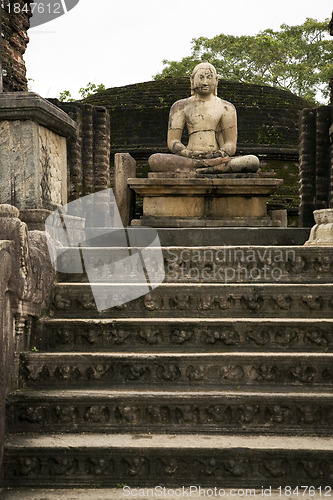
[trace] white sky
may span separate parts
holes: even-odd
[[[85,86],[90,81],[97,84],[104,83],[107,88],[151,80],[153,75],[163,69],[162,59],[177,60],[190,54],[191,39],[200,36],[212,37],[221,33],[236,35],[246,34],[251,35],[267,28],[278,29],[283,22],[290,25],[302,24],[308,16],[321,20],[331,17],[332,0],[194,0],[80,0],[79,4],[72,10],[58,19],[29,30],[30,42],[25,55],[28,77],[34,80],[30,85],[31,89],[44,97],[57,97],[62,90],[70,90],[73,96],[77,97],[79,88]]]

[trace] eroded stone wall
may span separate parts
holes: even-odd
[[[26,50],[29,39],[27,33],[29,26],[29,20],[31,16],[30,7],[31,0],[7,0],[3,2],[2,13],[2,55],[4,75],[3,78],[3,85],[4,91],[27,91],[28,87],[26,75],[26,69],[23,57]],[[19,12],[14,12],[14,4],[20,4]]]

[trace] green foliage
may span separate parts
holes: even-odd
[[[93,83],[89,82],[86,86],[87,87],[81,87],[79,91],[79,93],[81,97],[81,99],[84,99],[91,95],[92,95],[98,92],[103,91],[106,89],[104,84],[101,84],[97,85]],[[69,90],[63,90],[58,97],[59,101],[64,102],[73,102],[77,100],[78,99],[73,98]]]
[[[59,101],[64,102],[74,102],[75,100],[72,96],[70,92],[71,91],[65,90],[64,91],[60,93],[58,97]]]
[[[192,54],[179,61],[162,60],[165,67],[162,72],[155,75],[154,79],[189,76],[195,65],[204,60],[208,60],[216,67],[219,77],[239,82],[270,85],[284,90],[288,90],[299,96],[314,102],[318,98],[322,101],[330,96],[328,83],[333,73],[333,44],[328,35],[328,19],[322,22],[308,18],[302,25],[290,26],[282,24],[279,31],[267,29],[253,36],[236,36],[220,34],[210,39],[205,37],[193,38],[192,43]]]
[[[103,91],[105,90],[105,86],[106,85],[102,84],[97,85],[90,82],[84,87],[80,88],[79,93],[82,99],[84,99],[91,95],[92,95],[98,92]]]

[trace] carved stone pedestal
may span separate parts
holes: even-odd
[[[128,184],[135,192],[143,197],[143,217],[139,220],[133,220],[132,225],[146,225],[154,227],[195,227],[240,226],[254,227],[259,226],[281,226],[280,221],[271,219],[267,214],[266,202],[269,195],[276,191],[283,181],[279,179],[241,178],[210,178],[158,177],[160,178],[136,179],[129,179]]]
[[[4,93],[0,95],[0,203],[14,205],[36,224],[45,219],[45,210],[53,210],[57,205],[67,204],[67,155],[66,138],[75,133],[76,123],[64,112],[35,93],[17,92],[19,93]],[[31,210],[36,212],[31,216]]]

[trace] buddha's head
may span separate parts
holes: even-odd
[[[212,94],[217,95],[218,76],[215,67],[207,61],[198,64],[194,69],[190,78],[191,84],[191,95],[194,95],[196,93],[204,95]]]

